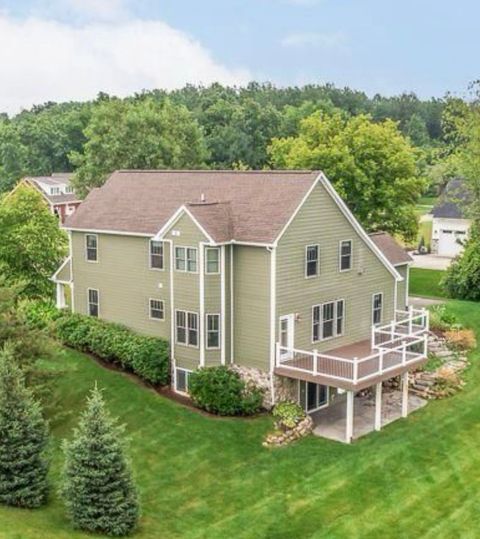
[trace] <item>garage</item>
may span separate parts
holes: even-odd
[[[465,215],[464,210],[468,205],[470,195],[462,179],[452,179],[447,185],[438,203],[432,210],[432,226],[431,247],[432,253],[444,257],[452,258],[458,256],[462,251],[468,236],[471,225],[471,220]]]

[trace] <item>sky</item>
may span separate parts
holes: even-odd
[[[447,92],[463,96],[469,83],[480,78],[480,2],[476,0],[346,0],[0,0],[0,110],[11,114],[46,101],[83,100],[94,98],[100,91],[123,96],[145,89],[181,87],[187,83],[208,84],[218,81],[224,84],[242,85],[251,80],[268,81],[280,86],[331,82],[341,87],[346,86],[373,94],[391,95],[413,90],[421,97],[442,97]]]

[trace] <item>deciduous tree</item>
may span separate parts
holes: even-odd
[[[395,122],[388,120],[375,124],[368,116],[362,115],[349,118],[341,113],[328,114],[316,112],[301,122],[299,136],[274,139],[270,147],[271,163],[276,168],[302,168],[323,170],[362,224],[371,231],[382,230],[403,235],[407,239],[414,239],[417,229],[417,222],[414,210],[415,205],[426,183],[419,177],[416,164],[417,152],[400,132]]]

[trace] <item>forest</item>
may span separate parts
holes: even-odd
[[[74,186],[83,196],[93,187],[101,185],[113,170],[123,168],[246,169],[281,168],[321,169],[325,172],[365,226],[372,230],[381,228],[411,239],[415,237],[417,226],[414,207],[420,196],[426,192],[436,193],[447,180],[458,172],[449,158],[460,142],[459,126],[468,106],[464,100],[450,96],[422,100],[412,93],[389,97],[378,95],[370,97],[363,92],[328,84],[281,88],[268,84],[251,83],[243,88],[227,87],[216,84],[207,87],[189,86],[170,92],[159,90],[147,91],[122,99],[103,94],[88,102],[45,103],[11,116],[0,114],[0,193],[9,191],[23,176],[48,175],[54,172],[75,171]]]

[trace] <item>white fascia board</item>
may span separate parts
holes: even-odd
[[[154,235],[153,240],[156,241],[161,241],[166,233],[175,223],[183,214],[187,214],[197,227],[212,245],[216,245],[215,241],[194,216],[188,209],[185,205],[181,205],[173,214],[159,231]]]
[[[67,231],[87,233],[98,234],[105,234],[114,235],[129,236],[142,237],[153,238],[153,234],[142,233],[138,232],[134,232],[118,231],[105,229],[105,230],[100,229],[80,228],[71,227],[65,226],[60,227]]]
[[[323,176],[321,172],[318,177],[314,180],[311,186],[308,190],[295,210],[292,214],[287,222],[278,235],[273,244],[275,248],[284,234],[297,215],[312,192]]]
[[[360,237],[385,266],[396,280],[403,281],[403,278],[371,239],[352,213],[341,197],[338,194],[330,182],[322,172],[320,175],[320,181],[325,188],[327,192],[353,227]]]

